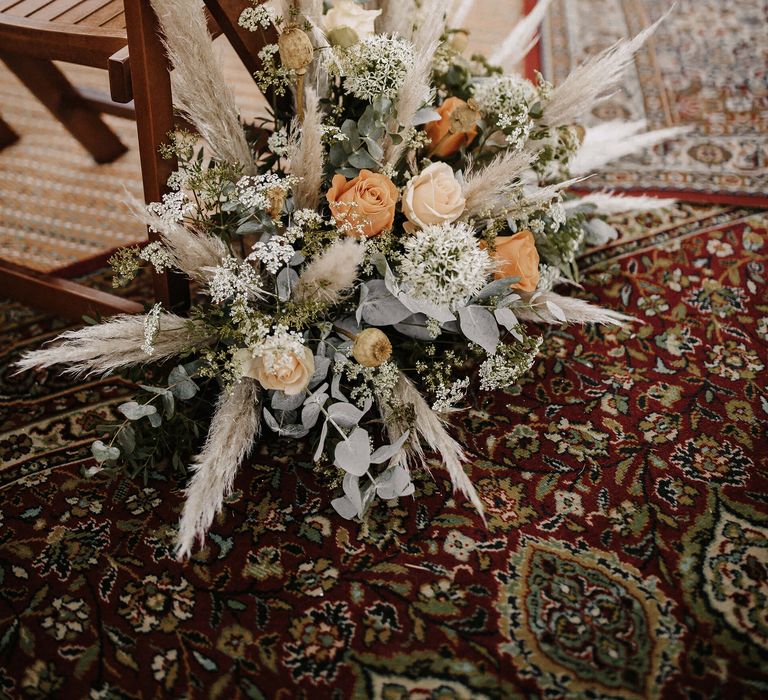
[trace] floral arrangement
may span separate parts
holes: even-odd
[[[342,518],[363,517],[374,500],[414,495],[413,470],[428,467],[427,451],[436,453],[455,487],[483,514],[482,504],[463,468],[464,452],[446,429],[446,416],[468,404],[468,391],[505,389],[531,368],[542,340],[531,323],[626,323],[629,317],[554,292],[558,286],[578,283],[577,256],[584,246],[616,235],[599,214],[661,205],[656,200],[600,194],[577,200],[566,193],[585,168],[673,135],[668,131],[642,135],[640,124],[589,131],[578,125],[585,113],[620,84],[620,74],[653,28],[589,61],[558,87],[506,73],[480,56],[465,57],[466,33],[447,26],[443,1],[372,2],[302,0],[275,6],[253,3],[244,9],[239,23],[251,32],[277,28],[280,41],[263,47],[257,83],[268,94],[290,96],[296,109],[289,115],[272,105],[270,135],[241,123],[234,101],[219,71],[199,4],[190,0],[154,0],[174,69],[174,97],[199,134],[173,133],[165,154],[179,162],[162,202],[132,208],[155,235],[147,247],[123,249],[112,258],[116,284],[128,281],[145,262],[160,273],[173,268],[196,284],[197,298],[185,318],[156,304],[142,316],[121,316],[65,333],[56,344],[24,356],[21,369],[66,363],[71,373],[101,373],[136,368],[142,393],[118,408],[122,416],[92,448],[100,469],[145,465],[170,453],[178,467],[186,458],[171,446],[197,447],[179,531],[178,555],[185,558],[204,536],[231,489],[235,473],[263,431],[312,442],[314,459],[336,493],[331,505]],[[513,32],[498,58],[517,61],[535,43],[536,29],[549,2],[542,2]],[[183,437],[163,440],[163,430],[174,424]],[[202,420],[208,432],[202,445],[195,439]]]

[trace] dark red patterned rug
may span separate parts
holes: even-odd
[[[24,445],[1,443],[7,460],[0,512],[0,684],[9,697],[180,698],[259,698],[764,698],[768,692],[768,405],[765,380],[768,361],[768,218],[740,210],[718,211],[694,225],[657,222],[658,238],[623,243],[586,259],[585,294],[615,308],[626,308],[644,322],[630,331],[551,329],[543,358],[515,393],[477,395],[476,408],[461,416],[456,427],[474,456],[470,472],[486,502],[488,530],[465,501],[450,498],[448,481],[437,467],[434,482],[421,482],[421,499],[377,506],[363,526],[338,519],[306,458],[295,454],[293,442],[270,442],[238,476],[235,493],[212,530],[209,547],[184,566],[173,561],[172,543],[181,505],[180,485],[158,477],[146,484],[87,480],[77,465],[51,469],[23,456]],[[47,374],[41,385],[17,385],[5,369],[2,378],[3,426],[32,424],[29,391],[47,397],[37,415],[79,415],[75,405],[127,389],[118,382],[77,391]],[[3,334],[4,368],[31,333],[46,338],[52,323],[16,309],[17,329]],[[59,439],[84,438],[87,431],[68,424]]]

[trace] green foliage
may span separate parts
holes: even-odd
[[[182,475],[186,473],[188,456],[194,453],[205,433],[207,423],[210,418],[210,403],[207,399],[207,385],[201,388],[194,380],[198,363],[188,363],[171,368],[164,387],[140,384],[141,391],[131,400],[120,405],[117,410],[125,419],[98,427],[107,437],[92,444],[92,454],[107,475],[127,474],[130,478],[140,478],[147,484],[151,474],[169,462],[174,472]]]

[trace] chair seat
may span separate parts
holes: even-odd
[[[25,20],[31,23],[46,25],[52,23],[80,28],[86,31],[93,28],[116,30],[125,34],[125,18],[122,0],[0,0],[0,14]]]

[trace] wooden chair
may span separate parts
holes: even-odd
[[[0,0],[0,59],[90,153],[97,162],[110,162],[127,150],[99,115],[105,113],[136,119],[145,201],[159,201],[167,190],[166,181],[177,164],[160,157],[158,149],[174,126],[169,70],[155,16],[148,0]],[[78,320],[85,313],[106,315],[141,312],[140,304],[52,275],[39,274],[0,259],[0,296],[19,299],[30,305]],[[239,28],[237,20],[248,0],[205,0],[212,34],[224,33],[252,75],[259,67],[257,55],[265,42],[276,40],[272,34],[258,35]],[[74,87],[54,64],[54,60],[107,69],[111,95],[107,97]],[[173,274],[154,275],[155,297],[168,308],[182,310],[188,305],[189,292],[186,280]],[[0,148],[15,141],[18,135],[0,118]]]

